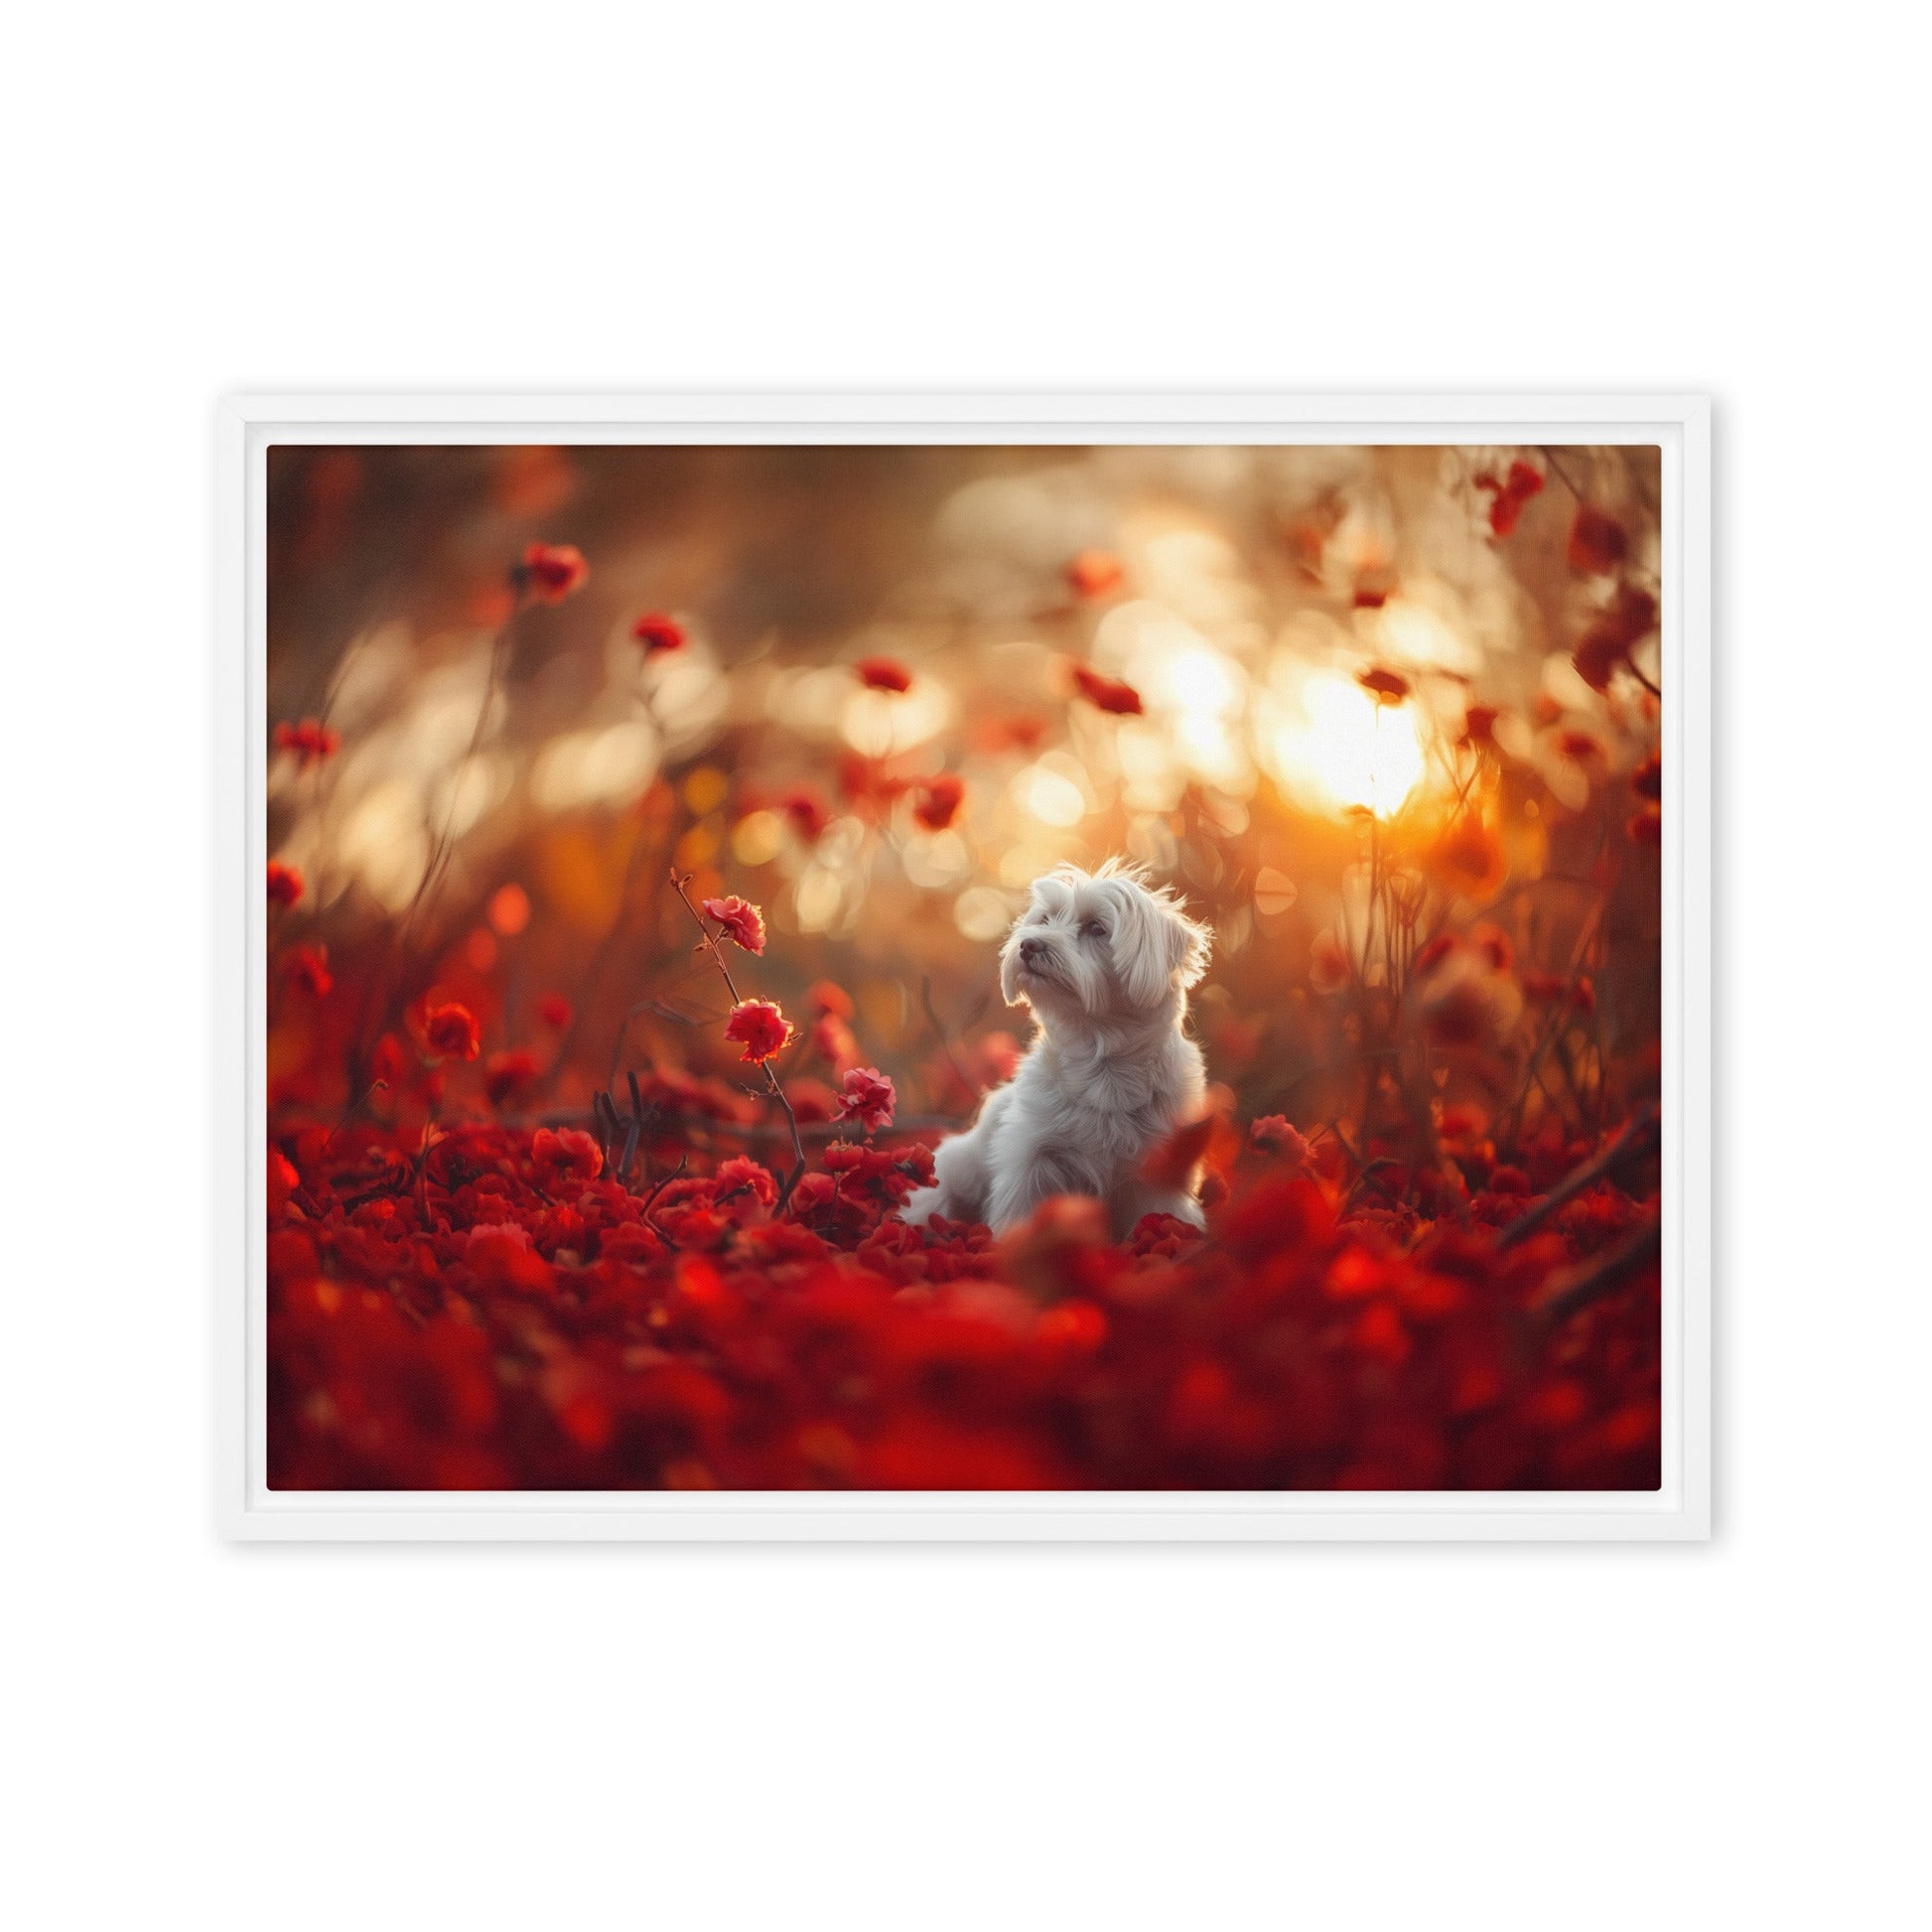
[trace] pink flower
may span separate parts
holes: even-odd
[[[729,937],[741,948],[753,954],[761,954],[765,948],[766,932],[760,909],[736,897],[702,900],[704,911],[724,928],[724,936]]]
[[[873,1068],[855,1066],[844,1073],[842,1095],[838,1103],[836,1118],[840,1120],[857,1120],[871,1133],[891,1125],[896,1108],[896,1091],[893,1081]]]
[[[725,1037],[744,1045],[743,1062],[762,1064],[783,1049],[795,1035],[776,1003],[755,999],[742,1002],[732,1009],[725,1026]]]

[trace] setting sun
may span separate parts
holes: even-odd
[[[1300,692],[1300,717],[1292,717],[1276,730],[1271,747],[1278,773],[1291,790],[1313,793],[1328,807],[1365,806],[1386,817],[1398,810],[1422,776],[1425,760],[1411,705],[1383,705],[1352,680],[1333,673],[1311,676]]]

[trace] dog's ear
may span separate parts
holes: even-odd
[[[1113,949],[1116,968],[1129,1002],[1140,1008],[1155,1008],[1171,988],[1191,988],[1205,972],[1211,947],[1211,932],[1206,926],[1187,917],[1172,899],[1131,885],[1122,892]]]

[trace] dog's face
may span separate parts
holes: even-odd
[[[1161,1014],[1205,971],[1211,942],[1209,929],[1187,917],[1168,890],[1151,888],[1139,872],[1110,863],[1093,875],[1065,866],[1035,883],[1029,905],[1011,931],[1001,953],[1001,987],[1010,1005],[1029,1004],[1044,1019],[1067,1023],[1150,1018]]]

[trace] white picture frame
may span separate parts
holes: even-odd
[[[1711,1413],[1711,418],[1709,401],[1695,395],[893,394],[238,394],[220,403],[217,418],[217,1149],[218,1525],[236,1540],[1492,1541],[1688,1541],[1712,1532]],[[286,443],[1268,443],[1656,444],[1662,453],[1664,824],[1662,1151],[1663,1484],[1655,1494],[1626,1492],[798,1492],[346,1493],[271,1491],[266,1485],[265,860],[266,452]]]

